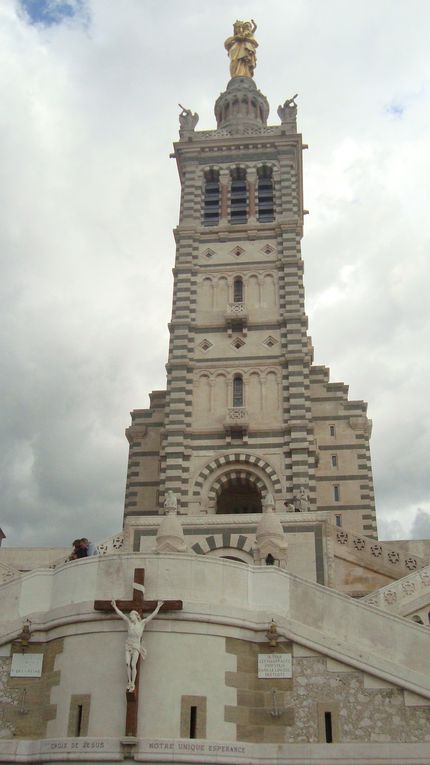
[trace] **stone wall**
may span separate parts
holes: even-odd
[[[28,647],[25,653],[43,653],[43,668],[41,677],[10,677],[11,656],[0,658],[0,737],[5,738],[14,737],[30,739],[45,737],[48,721],[54,719],[56,715],[56,705],[51,703],[51,692],[53,687],[60,683],[60,673],[54,669],[55,658],[63,649],[63,639],[57,639],[45,644],[39,643]],[[20,652],[21,647],[12,645],[11,653]]]
[[[226,638],[226,651],[237,657],[237,670],[233,672],[226,672],[226,687],[237,688],[237,706],[225,705],[225,722],[235,722],[237,741],[275,743],[285,741],[285,725],[294,725],[294,709],[290,706],[280,717],[270,714],[273,709],[273,704],[280,700],[284,701],[286,693],[292,689],[293,681],[289,679],[268,679],[258,678],[257,665],[259,654],[276,653],[291,653],[291,643],[282,643],[276,649],[272,648],[266,643],[255,643],[238,639]]]
[[[430,701],[414,697],[400,688],[343,664],[291,643],[279,643],[275,649],[266,644],[228,638],[226,642],[226,652],[237,656],[237,672],[226,672],[226,686],[237,688],[237,705],[225,707],[225,720],[236,724],[237,741],[260,743],[322,743],[327,742],[326,715],[329,715],[332,740],[328,743],[344,742],[430,742]],[[259,679],[257,671],[257,660],[259,653],[293,653],[293,670],[291,679]]]
[[[293,689],[284,694],[284,706],[295,708],[294,725],[285,729],[285,741],[294,743],[325,741],[324,732],[321,728],[320,720],[321,712],[326,708],[332,715],[334,738],[341,742],[430,742],[430,701],[421,700],[428,706],[407,706],[405,693],[402,689],[325,657],[306,651],[297,646],[293,660]]]

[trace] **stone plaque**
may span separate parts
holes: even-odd
[[[10,677],[40,677],[42,673],[43,655],[42,653],[33,654],[33,653],[28,654],[22,653],[13,653],[12,658]]]
[[[282,653],[274,654],[258,654],[258,678],[288,678],[292,677],[292,658],[291,654]]]

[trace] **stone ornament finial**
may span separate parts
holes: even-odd
[[[253,548],[253,554],[255,563],[262,565],[276,565],[281,568],[285,569],[287,561],[287,550],[288,546],[284,530],[275,509],[274,497],[269,491],[265,496],[262,502],[263,512],[257,527],[255,540]]]
[[[275,512],[275,503],[273,495],[269,492],[268,491],[262,501],[263,512],[271,511]]]
[[[180,104],[178,104],[181,110],[179,117],[180,128],[179,133],[181,137],[194,131],[199,119],[199,115],[184,107]]]
[[[234,34],[226,39],[224,46],[228,53],[230,60],[230,74],[232,78],[237,77],[248,77],[252,79],[256,65],[256,50],[258,44],[254,36],[257,26],[254,20],[248,21],[243,21],[237,20],[233,26]]]

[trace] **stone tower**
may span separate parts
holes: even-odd
[[[140,519],[161,513],[167,492],[174,491],[180,515],[192,516],[197,527],[215,523],[226,544],[215,544],[220,554],[230,548],[230,535],[240,520],[256,525],[265,495],[273,495],[276,512],[284,514],[286,524],[292,511],[329,512],[336,526],[346,526],[355,533],[377,537],[369,445],[371,426],[364,401],[348,401],[348,387],[342,383],[330,383],[328,368],[312,365],[313,352],[304,305],[303,266],[300,249],[304,217],[303,200],[302,135],[297,132],[295,96],[278,108],[279,124],[268,127],[269,104],[252,79],[253,66],[248,66],[237,34],[227,41],[233,75],[215,104],[216,130],[196,131],[198,116],[185,108],[180,115],[180,140],[173,145],[181,184],[180,220],[175,230],[176,254],[166,391],[152,392],[149,409],[132,411],[132,424],[127,431],[130,449],[125,508],[125,520],[136,528]],[[231,54],[237,44],[238,60]],[[194,550],[202,552],[201,540]]]

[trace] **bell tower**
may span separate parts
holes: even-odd
[[[347,525],[357,533],[376,537],[376,527],[369,445],[371,426],[364,401],[349,401],[344,383],[330,383],[328,368],[313,365],[313,352],[305,310],[301,245],[304,216],[303,202],[302,135],[298,133],[296,95],[278,107],[279,124],[268,127],[269,104],[252,79],[256,61],[255,22],[237,22],[225,44],[230,60],[230,81],[215,102],[216,130],[196,131],[198,115],[185,108],[180,113],[180,139],[173,145],[182,189],[179,222],[175,230],[176,252],[166,391],[152,392],[150,409],[132,411],[132,425],[127,431],[130,451],[125,510],[125,517],[159,514],[168,491],[175,493],[180,514],[191,516],[222,516],[227,529],[229,519],[261,513],[264,496],[272,495],[277,513],[333,511],[337,525]]]

